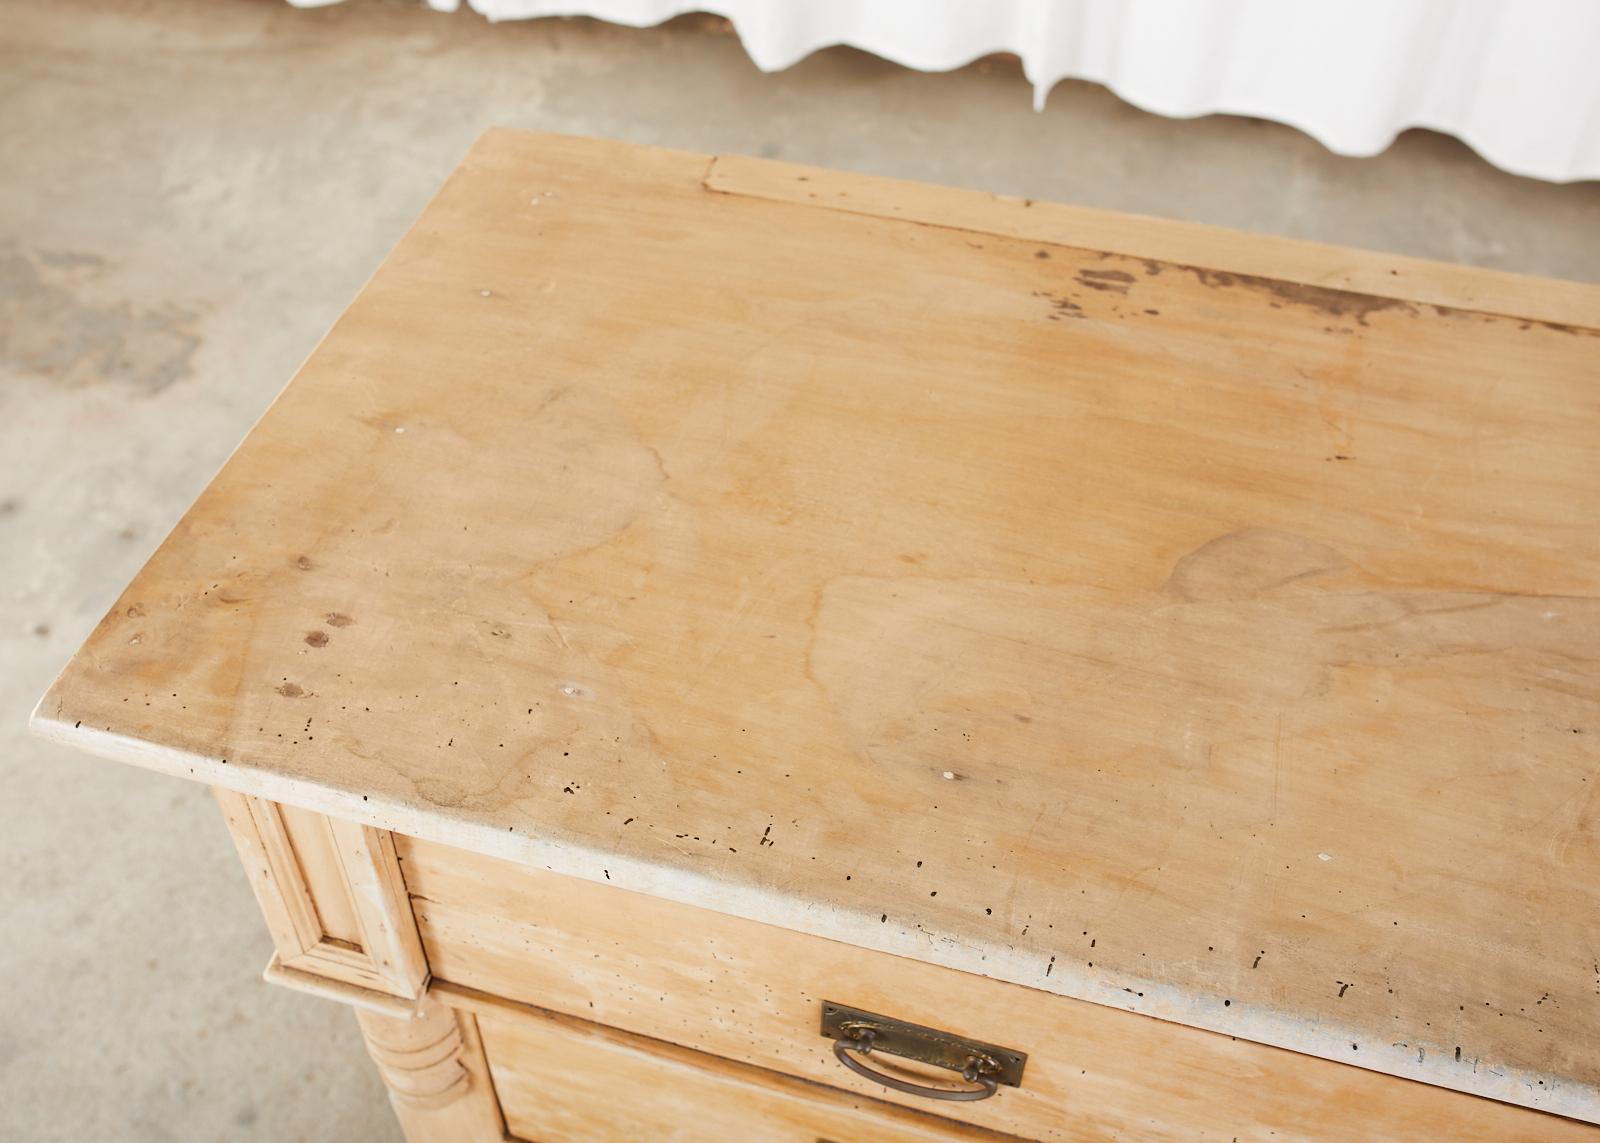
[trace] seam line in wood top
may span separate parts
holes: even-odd
[[[714,156],[700,185],[706,192],[1055,247],[1146,260],[1225,285],[1237,284],[1313,292],[1324,297],[1364,298],[1394,306],[1430,306],[1441,313],[1462,312],[1529,322],[1574,335],[1600,336],[1600,286],[1438,261],[1198,223],[810,167],[735,155]],[[819,199],[816,192],[794,192],[783,184],[797,180],[850,186],[870,193],[847,203]],[[1015,209],[1055,221],[1056,227],[997,227],[977,220],[979,210],[992,214]],[[1401,274],[1421,276],[1409,291],[1387,290],[1349,280],[1380,272],[1398,279]],[[1331,263],[1328,274],[1294,273],[1280,267],[1294,260]],[[1223,256],[1194,257],[1207,245],[1234,247]],[[1270,272],[1249,254],[1261,252],[1279,264]],[[1137,240],[1119,240],[1116,230],[1137,227]],[[1539,304],[1517,305],[1513,296],[1540,295]],[[927,206],[902,207],[902,200],[931,199]],[[893,209],[868,200],[894,195]],[[740,169],[758,172],[748,183],[740,181]],[[1187,257],[1175,252],[1186,245],[1193,252]],[[1486,292],[1475,295],[1472,284]]]

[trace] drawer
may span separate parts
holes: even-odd
[[[880,1143],[1004,1143],[1006,1137],[870,1098],[791,1078],[559,1014],[514,1010],[499,1001],[476,1007],[479,1032],[509,1135],[533,1143],[603,1143],[610,1140],[703,1143],[708,1140],[737,1140],[752,1143],[816,1143],[820,1140],[869,1140]],[[458,995],[445,995],[451,1003],[472,1003]]]
[[[434,979],[575,1016],[730,1060],[969,1123],[989,1130],[1035,1139],[1313,1139],[1596,1140],[1600,1132],[1583,1124],[1407,1080],[530,868],[419,840],[396,837],[397,852]],[[817,1029],[824,999],[1028,1053],[1022,1084],[980,1102],[939,1104],[884,1088],[845,1071]]]

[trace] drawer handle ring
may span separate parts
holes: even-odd
[[[979,1056],[969,1057],[962,1071],[964,1080],[979,1086],[964,1088],[948,1088],[919,1084],[880,1072],[855,1057],[856,1052],[865,1057],[871,1054],[876,1037],[875,1029],[867,1027],[846,1027],[844,1036],[834,1041],[833,1050],[836,1058],[849,1069],[865,1078],[897,1091],[937,1100],[970,1101],[985,1099],[996,1094],[997,1080],[989,1073],[999,1069],[995,1060]]]

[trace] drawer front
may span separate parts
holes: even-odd
[[[732,1140],[766,1143],[872,1140],[877,1143],[1005,1143],[1005,1137],[864,1097],[783,1076],[558,1014],[519,1012],[499,1003],[477,1009],[478,1026],[507,1129],[512,1138],[540,1143],[581,1143]]]
[[[1585,1140],[1595,1143],[1600,1131],[1583,1124],[1386,1075],[496,860],[435,844],[396,837],[401,864],[433,978],[602,1023],[711,1054],[1031,1139],[1319,1139]],[[845,1071],[817,1029],[824,999],[1028,1053],[1022,1084],[981,1102],[940,1104],[890,1091]]]

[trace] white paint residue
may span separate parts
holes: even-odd
[[[407,430],[402,426],[398,426],[393,430],[397,434],[402,434]]]
[[[1318,859],[1325,862],[1332,860],[1332,855],[1325,852],[1319,852],[1317,855]]]
[[[954,780],[955,776],[954,772],[948,770],[943,772],[943,778],[947,780]]]

